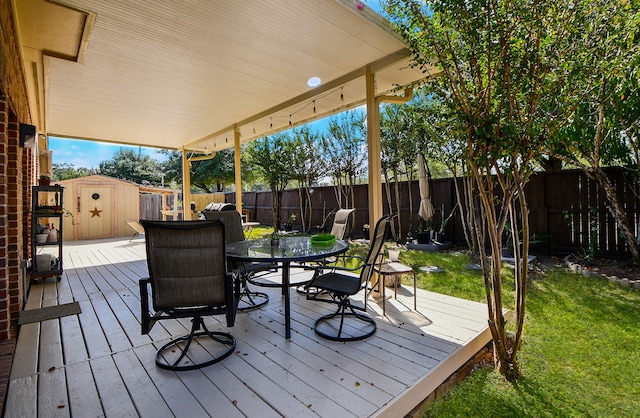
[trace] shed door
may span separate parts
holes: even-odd
[[[115,237],[114,213],[115,209],[114,194],[115,196],[115,187],[107,185],[79,185],[79,208],[80,218],[79,239],[93,239]]]

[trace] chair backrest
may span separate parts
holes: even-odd
[[[227,278],[224,224],[219,221],[148,221],[142,220],[146,236],[147,264],[151,281],[153,306],[156,311],[174,311],[182,308],[207,307],[228,307],[233,300],[233,281]]]
[[[351,214],[355,212],[355,209],[340,209],[335,213],[333,225],[330,233],[338,239],[344,239],[348,232],[350,226],[349,222]]]
[[[235,210],[224,210],[222,211],[206,211],[202,212],[207,220],[220,220],[224,223],[226,244],[234,243],[245,240],[244,231],[243,231],[241,215]]]
[[[388,237],[390,228],[390,223],[394,215],[385,215],[377,221],[370,244],[370,248],[361,271],[360,280],[362,284],[369,280],[374,270],[374,266],[382,261],[382,251],[384,243]]]

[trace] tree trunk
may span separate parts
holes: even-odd
[[[399,236],[399,231],[401,231],[402,220],[400,210],[400,195],[398,177],[398,170],[397,166],[393,168],[394,174],[394,191],[396,199],[396,222],[391,222],[391,226],[392,236],[397,243],[400,239]],[[398,230],[395,230],[397,226]]]
[[[502,294],[503,290],[502,263],[502,235],[506,221],[510,219],[515,230],[518,228],[515,216],[514,201],[523,191],[526,180],[519,177],[518,166],[512,165],[512,174],[496,173],[495,177],[501,188],[501,201],[497,199],[489,167],[478,167],[473,161],[469,161],[472,179],[471,186],[468,191],[472,190],[479,201],[479,208],[473,212],[473,223],[475,228],[483,274],[488,311],[488,324],[492,336],[496,366],[509,382],[516,382],[520,374],[517,355],[523,332],[527,271],[528,239],[524,239],[522,251],[518,248],[516,252],[515,295],[516,300],[515,319],[515,338],[508,335],[506,327],[507,323],[503,313],[504,306]],[[528,209],[526,200],[522,199],[519,203],[521,212],[526,216]],[[491,258],[487,257],[485,246],[487,236],[491,251]],[[519,240],[519,235],[516,230],[514,238],[516,244]],[[524,222],[526,230],[528,235],[528,222]],[[467,201],[474,203],[472,195]]]
[[[300,211],[300,219],[302,226],[302,231],[306,231],[307,230],[306,225],[306,218],[305,213],[306,201],[305,196],[304,196],[307,189],[306,188],[303,184],[300,184],[298,188],[299,209]]]
[[[632,230],[625,212],[618,198],[614,187],[605,172],[599,167],[591,169],[588,174],[598,182],[603,189],[607,197],[607,201],[609,202],[608,208],[615,220],[627,244],[632,255],[632,259],[636,263],[640,262],[640,253],[636,237]]]

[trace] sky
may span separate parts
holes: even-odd
[[[114,154],[118,152],[120,148],[132,150],[137,153],[139,149],[144,155],[148,155],[157,160],[165,160],[156,148],[141,147],[83,140],[49,137],[49,150],[53,151],[52,158],[54,164],[71,164],[75,168],[98,168],[101,161],[113,159]]]

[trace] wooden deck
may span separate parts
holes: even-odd
[[[376,318],[379,331],[372,337],[361,342],[339,343],[320,339],[312,329],[315,319],[332,308],[326,304],[309,301],[292,289],[292,339],[284,339],[284,314],[278,289],[267,289],[271,301],[261,309],[238,314],[236,324],[230,330],[238,341],[235,354],[217,364],[195,371],[177,373],[159,369],[154,365],[155,348],[172,336],[186,333],[187,321],[169,321],[157,324],[149,335],[140,335],[138,279],[146,276],[144,240],[72,241],[65,245],[64,274],[60,283],[51,279],[31,286],[26,310],[78,301],[82,310],[81,314],[22,325],[19,334],[5,408],[5,416],[35,416],[117,417],[134,416],[167,417],[174,416],[275,417],[279,416],[362,417],[376,416],[403,417],[490,340],[485,305],[420,290],[418,294],[418,312],[414,312],[411,285],[398,290],[398,300],[388,299],[384,318],[381,303],[370,300],[370,311]],[[222,329],[224,317],[206,319],[211,329]]]

